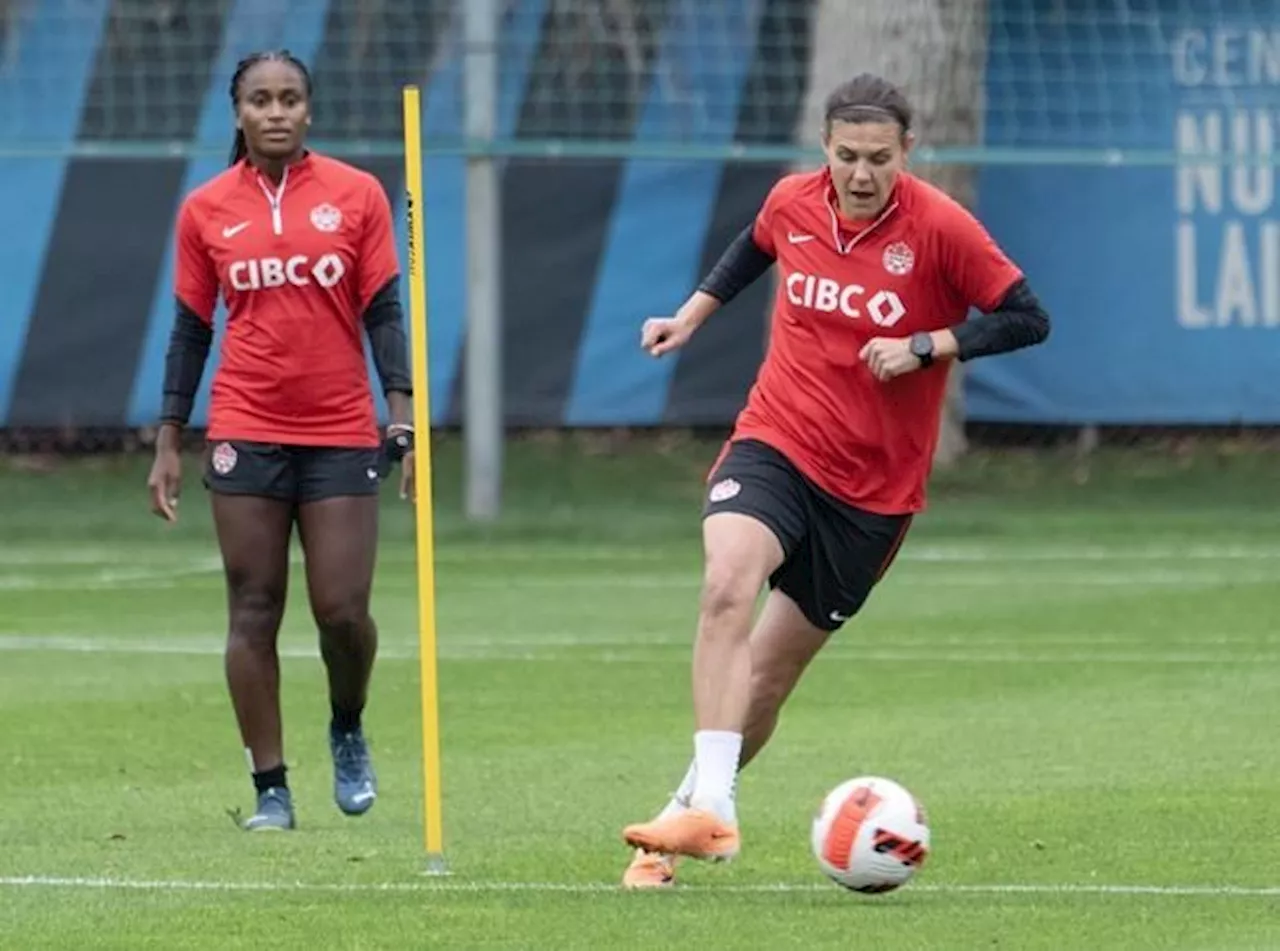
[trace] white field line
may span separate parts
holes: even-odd
[[[1280,560],[1280,547],[1240,545],[1102,545],[1026,546],[1011,542],[999,545],[921,545],[911,549],[905,544],[899,558],[910,561],[946,562],[1105,561],[1205,561]]]
[[[1219,562],[1280,560],[1280,546],[1219,544],[1147,544],[1048,545],[1011,542],[997,544],[947,543],[907,544],[897,559],[902,562],[989,563],[1041,561],[1048,562],[1072,561],[1091,562],[1136,561]],[[457,545],[437,544],[434,554],[438,562],[544,562],[552,559],[575,562],[670,562],[670,545],[638,544],[627,546],[551,543],[533,545],[496,543],[492,545],[465,542]],[[0,550],[0,566],[118,565],[141,562],[171,564],[177,558],[188,561],[211,559],[217,564],[215,547],[158,543],[147,545],[129,544],[109,547],[47,546],[6,546]],[[398,562],[413,561],[413,552],[390,548],[379,555],[380,560]],[[696,536],[690,535],[690,563],[696,562]],[[293,560],[301,560],[300,552],[294,548]]]
[[[695,568],[681,573],[628,572],[624,573],[594,572],[574,576],[554,575],[506,575],[502,577],[464,577],[447,579],[450,590],[495,590],[518,591],[561,590],[644,590],[697,589],[703,581]],[[1073,570],[1034,570],[1035,579],[1055,587],[1178,587],[1194,585],[1262,584],[1280,581],[1279,564],[1269,570],[1114,570],[1100,569],[1092,572]],[[1015,575],[1010,568],[995,571],[978,571],[942,573],[931,571],[926,575],[912,575],[919,581],[934,585],[968,588],[983,587],[1009,588]],[[389,579],[378,579],[377,585],[384,589],[407,590],[417,585],[415,578]],[[885,583],[897,583],[903,576],[901,570]]]
[[[1018,566],[1019,572],[1041,575],[1057,588],[1158,588],[1272,583],[1280,579],[1280,548],[1220,545],[1176,547],[1044,546],[1014,546],[932,545],[903,551],[900,562],[927,571],[929,585],[967,589],[1009,586],[1009,569],[991,571],[992,566]],[[439,554],[439,568],[482,561],[509,565],[501,577],[468,575],[446,579],[450,589],[518,592],[596,590],[696,590],[702,581],[693,561],[688,569],[655,571],[627,569],[623,565],[648,566],[656,553],[643,547],[557,546],[512,548],[500,546],[489,549],[463,548]],[[0,550],[0,583],[0,591],[95,591],[128,588],[168,588],[195,577],[220,575],[223,566],[216,552],[197,555],[189,546],[177,552],[158,546],[146,549],[112,549],[23,548]],[[545,574],[546,564],[555,560],[597,568],[578,574]],[[398,591],[414,588],[413,578],[382,578],[378,587]],[[381,556],[382,562],[409,564],[413,558],[397,552]],[[290,562],[300,567],[302,554],[294,550]],[[892,587],[901,577],[900,571],[885,582]],[[80,570],[49,572],[48,568],[71,568]],[[513,569],[516,564],[531,568],[525,573]]]
[[[1047,562],[1136,562],[1149,561],[1201,562],[1280,561],[1280,546],[1216,544],[1106,545],[1074,545],[1050,546],[1013,542],[987,545],[938,543],[913,545],[909,541],[896,560],[900,562],[949,563],[968,564]],[[511,563],[558,561],[598,563],[619,562],[670,562],[670,545],[651,546],[641,542],[633,546],[565,545],[561,542],[535,546],[497,544],[490,547],[467,543],[456,547],[440,544],[435,549],[436,560],[441,563],[496,562]],[[380,555],[380,560],[395,562],[413,561],[412,553],[396,550]],[[696,536],[691,536],[690,559],[696,564]]]
[[[1240,652],[1129,650],[967,650],[956,644],[915,644],[905,648],[881,649],[835,644],[825,648],[823,656],[832,660],[866,664],[886,663],[1051,665],[1056,664],[1119,665],[1238,665],[1255,666],[1280,665],[1280,650]],[[688,663],[688,642],[664,641],[629,642],[558,637],[545,639],[489,639],[438,645],[437,655],[447,660],[472,661],[533,661],[549,663],[580,661],[608,664],[639,663]],[[224,643],[215,639],[121,639],[56,635],[0,635],[0,652],[57,653],[95,655],[190,656],[221,657]],[[411,645],[382,645],[379,651],[380,661],[418,661],[418,649]],[[321,656],[315,647],[280,646],[278,655],[282,658],[316,660]],[[583,649],[593,649],[596,653],[584,654]]]
[[[428,894],[473,894],[521,892],[579,894],[625,894],[620,887],[614,884],[586,882],[578,883],[493,881],[450,881],[446,876],[435,882],[417,881],[375,883],[340,882],[175,880],[44,876],[0,876],[0,888],[24,888],[141,891],[202,892],[397,893]],[[1160,885],[1017,883],[970,884],[914,883],[903,890],[947,894],[997,894],[1201,897],[1280,897],[1280,886],[1255,887],[1228,885]],[[804,883],[776,883],[681,886],[674,891],[728,894],[793,893],[840,893],[834,885],[820,882]]]
[[[1087,648],[1147,650],[1158,640],[1160,644],[1151,654],[1162,654],[1167,647],[1199,649],[1245,647],[1280,649],[1280,631],[1221,631],[1194,633],[1123,631],[1055,632],[1029,638],[976,631],[946,635],[878,634],[870,640],[853,625],[848,629],[849,639],[838,633],[823,653],[847,647],[857,654],[888,648],[898,651],[963,651],[978,648],[1014,651],[1024,649]],[[73,651],[155,650],[161,653],[169,649],[203,651],[221,649],[225,632],[214,629],[147,632],[137,637],[101,636],[94,631],[64,630],[36,634],[0,627],[0,649],[41,649]],[[663,628],[638,628],[624,633],[577,635],[529,629],[516,636],[444,635],[440,640],[449,647],[489,649],[518,648],[570,648],[693,649],[693,630]],[[416,650],[417,640],[383,636],[379,646],[391,652]],[[311,633],[285,632],[282,640],[307,639]]]
[[[448,579],[446,583],[451,590],[511,591],[646,590],[697,589],[702,581],[695,567],[683,572],[594,571],[576,575],[507,574],[502,577],[468,576]],[[133,586],[148,588],[170,587],[183,579],[220,574],[223,567],[217,559],[204,559],[163,567],[106,568],[69,574],[37,574],[0,571],[0,591],[76,591],[111,590]],[[1234,584],[1266,584],[1280,580],[1280,562],[1273,567],[1231,570],[1202,568],[1117,570],[1100,568],[1092,571],[1032,569],[1037,577],[1057,588],[1070,587],[1128,588],[1135,587],[1177,587]],[[1011,575],[1009,569],[940,572],[931,569],[926,578],[930,585],[966,588],[1009,587]],[[398,591],[410,590],[417,584],[413,578],[383,578],[376,582],[377,588]],[[886,580],[886,585],[895,584],[903,576],[899,573]]]
[[[62,574],[41,574],[0,572],[0,590],[19,591],[76,590],[109,590],[135,585],[150,587],[166,586],[181,578],[222,571],[221,561],[215,557],[181,560],[175,564],[171,558],[166,566],[143,567],[139,566],[122,567],[128,560],[117,558],[112,564],[117,567],[101,567],[96,570]],[[71,564],[90,566],[105,564],[101,562],[67,562]]]

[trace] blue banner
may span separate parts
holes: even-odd
[[[1053,50],[1055,87],[1037,86],[1052,103],[1033,113],[1050,120],[1039,124],[1015,107],[988,110],[987,144],[1069,149],[1162,150],[1179,154],[1247,156],[1243,161],[1214,164],[985,167],[979,177],[979,216],[1026,272],[1055,319],[1051,338],[1043,347],[970,365],[966,408],[971,419],[1041,423],[1156,424],[1280,423],[1280,215],[1276,200],[1277,167],[1270,161],[1280,137],[1280,19],[1273,4],[1220,0],[1192,14],[1188,5],[1157,4],[1151,17],[1073,22],[1054,13],[1058,3],[993,0],[991,22],[1007,24],[1017,13],[1026,36],[993,36],[987,81],[989,102],[1011,102],[1011,81],[1044,75],[1043,51]]]

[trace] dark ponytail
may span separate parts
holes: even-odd
[[[256,51],[239,61],[230,82],[229,92],[234,113],[238,106],[239,98],[239,87],[244,76],[251,67],[262,62],[273,61],[286,62],[295,68],[302,76],[308,100],[312,94],[312,81],[310,73],[305,64],[288,50]],[[234,165],[246,157],[248,153],[247,142],[242,129],[237,129],[233,141],[229,164]]]

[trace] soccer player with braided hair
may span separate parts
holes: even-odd
[[[304,555],[307,590],[328,680],[334,797],[343,814],[362,815],[374,804],[378,786],[362,724],[378,633],[369,611],[377,542],[380,482],[401,463],[400,496],[413,497],[411,374],[398,290],[399,268],[390,203],[374,176],[305,147],[311,116],[312,79],[305,65],[285,50],[253,54],[239,63],[229,88],[237,129],[229,168],[186,195],[177,214],[175,317],[166,359],[162,416],[149,485],[153,512],[174,523],[181,481],[180,445],[212,344],[216,301],[221,297],[226,307],[225,334],[211,392],[204,475],[224,567],[229,618],[224,672],[256,791],[256,810],[243,824],[248,831],[293,829],[296,821],[283,750],[277,639],[286,599],[291,535],[296,525]],[[366,335],[392,420],[380,433],[363,342]]]

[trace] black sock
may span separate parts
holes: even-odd
[[[336,733],[344,734],[353,732],[361,728],[362,709],[344,710],[335,705],[331,704],[331,729]]]
[[[254,785],[257,792],[261,793],[271,788],[287,788],[286,766],[283,764],[261,772],[256,772],[252,774]]]

